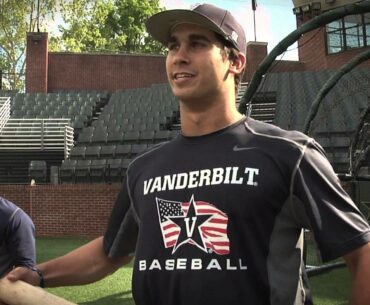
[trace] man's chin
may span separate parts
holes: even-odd
[[[177,99],[178,98],[180,101],[191,100],[195,98],[196,98],[193,90],[186,89],[182,89],[172,88],[173,93]]]

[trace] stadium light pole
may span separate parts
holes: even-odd
[[[254,41],[258,41],[256,39],[256,18],[255,13],[257,5],[256,0],[252,0],[251,4],[252,3],[253,16],[254,26]]]
[[[38,0],[37,3],[37,32],[40,32],[39,25],[40,8],[40,0]]]

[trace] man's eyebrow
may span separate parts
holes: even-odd
[[[167,42],[167,44],[174,43],[178,41],[178,39],[174,36],[170,36]]]
[[[192,34],[189,36],[189,40],[203,40],[208,42],[212,42],[211,41],[207,36],[199,34]]]
[[[203,40],[208,42],[212,42],[211,41],[207,36],[199,34],[191,34],[189,35],[189,39],[190,41],[199,40]],[[173,43],[174,43],[178,42],[178,38],[174,35],[173,35],[171,36],[170,36],[167,42],[168,44]]]

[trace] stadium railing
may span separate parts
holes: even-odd
[[[74,133],[73,129],[70,125],[70,119],[23,119],[8,119],[0,134],[0,150],[63,150],[64,152],[65,158],[67,158],[74,143]]]
[[[10,115],[10,97],[0,97],[0,133],[6,124],[9,119]]]

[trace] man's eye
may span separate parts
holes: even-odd
[[[197,41],[192,41],[194,42],[190,42],[192,43],[190,44],[192,48],[201,48],[205,46],[205,44],[201,42]]]
[[[174,43],[169,44],[167,45],[167,49],[170,51],[175,49],[178,48],[178,44]]]

